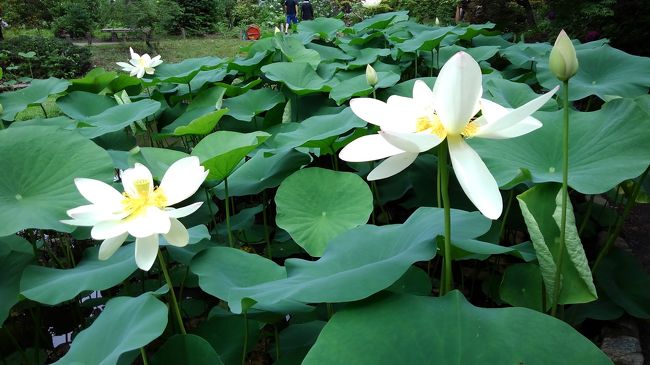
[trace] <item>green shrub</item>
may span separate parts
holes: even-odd
[[[177,28],[184,28],[188,34],[201,35],[212,33],[216,30],[215,25],[225,15],[218,12],[224,7],[219,4],[224,0],[177,0],[182,10],[182,15],[178,17],[176,25]]]
[[[155,33],[166,34],[175,29],[179,18],[183,12],[180,5],[176,2],[172,0],[134,0],[127,2],[122,1],[110,2],[102,2],[99,8],[99,16],[98,25],[102,28],[107,27],[111,28],[122,27],[136,29],[151,28]]]
[[[14,38],[10,38],[0,43],[0,67],[10,72],[15,78],[20,76],[38,78],[56,77],[61,78],[72,78],[82,75],[91,68],[91,53],[89,49],[76,46],[63,40],[54,38],[21,36]],[[28,59],[18,53],[35,52],[34,56]]]
[[[95,2],[91,0],[75,0],[64,3],[62,6],[62,14],[54,20],[52,27],[53,33],[58,36],[61,36],[67,34],[74,38],[80,38],[85,37],[87,33],[91,32],[95,26],[97,18],[97,14],[93,11]]]

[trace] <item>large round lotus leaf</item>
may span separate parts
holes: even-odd
[[[345,24],[342,20],[334,18],[325,18],[321,17],[310,21],[303,21],[298,24],[298,30],[299,32],[308,34],[310,37],[316,34],[319,35],[320,39],[327,41],[333,40],[337,33],[338,32],[345,28]]]
[[[55,78],[54,77],[44,80],[33,80],[30,86],[23,89],[11,92],[0,93],[0,104],[3,108],[0,112],[0,119],[9,121],[13,121],[18,113],[26,108],[31,104],[42,103],[46,101],[49,95],[59,93],[65,91],[70,84],[68,81]]]
[[[634,101],[621,99],[606,103],[601,110],[593,112],[571,112],[569,134],[569,171],[568,182],[571,187],[584,194],[593,194],[602,193],[609,190],[621,182],[638,176],[647,168],[650,161],[650,120],[647,113],[640,109]],[[476,139],[467,140],[475,148],[494,176],[500,186],[509,186],[523,181],[544,182],[562,182],[562,110],[551,113],[539,112],[534,115],[544,124],[540,129],[518,138],[500,140]]]
[[[397,364],[417,364],[421,365],[438,364],[571,364],[611,364],[610,360],[591,342],[566,323],[552,317],[524,308],[478,308],[469,303],[460,292],[454,291],[441,298],[385,294],[363,303],[356,303],[336,313],[325,326],[304,361],[304,365]]]
[[[292,35],[290,36],[286,36],[279,32],[274,35],[276,45],[289,62],[307,62],[312,68],[316,69],[321,61],[320,56],[315,50],[305,48],[302,41],[297,37]]]
[[[151,359],[151,365],[173,365],[182,364],[205,365],[223,365],[221,359],[209,342],[199,336],[192,334],[179,335],[171,336]]]
[[[607,45],[599,48],[576,50],[579,66],[578,73],[569,80],[569,100],[578,100],[594,94],[605,101],[613,96],[628,97],[634,97],[647,94],[650,87],[650,58],[631,55]],[[538,63],[537,78],[543,87],[551,89],[561,82],[549,71],[547,58]]]
[[[426,51],[430,51],[439,46],[441,41],[450,33],[453,27],[443,27],[445,28],[440,28],[424,31],[405,41],[396,45],[398,49],[404,52]]]
[[[76,267],[69,269],[61,269],[32,265],[25,269],[20,282],[21,294],[27,298],[45,304],[54,305],[73,298],[84,290],[104,290],[119,284],[132,274],[137,268],[135,262],[133,245],[120,247],[109,259],[104,261],[98,259],[98,247],[91,247],[85,251],[82,259]]]
[[[353,28],[356,32],[358,32],[369,29],[383,29],[391,24],[399,22],[408,20],[408,11],[396,11],[398,12],[381,13],[374,16],[366,19],[354,25]]]
[[[228,70],[234,70],[249,74],[259,70],[260,64],[266,57],[269,52],[265,50],[257,53],[251,52],[249,57],[238,57],[228,63]],[[273,38],[267,38],[266,41],[273,41]]]
[[[55,365],[78,364],[116,365],[121,354],[143,347],[161,335],[167,325],[168,317],[168,310],[166,305],[149,293],[145,293],[135,298],[125,297],[119,297],[112,299],[107,303],[105,308],[91,326],[79,333],[74,339],[69,350]]]
[[[328,82],[320,77],[314,70],[310,64],[303,62],[278,62],[261,67],[261,70],[267,78],[273,81],[282,82],[290,89],[297,94],[300,95],[326,91],[330,91],[331,87]]]
[[[53,229],[68,232],[75,228],[64,224],[59,220],[66,219],[66,210],[88,203],[78,192],[73,181],[77,176],[112,182],[113,172],[112,160],[107,152],[92,142],[82,137],[77,133],[59,130],[55,127],[23,127],[0,130],[0,151],[2,171],[0,175],[0,223],[0,236],[12,234],[26,228]]]
[[[411,215],[405,223],[381,226],[365,225],[354,228],[332,239],[322,257],[316,261],[297,259],[287,259],[283,267],[268,259],[236,249],[224,247],[209,248],[196,256],[189,266],[199,278],[199,285],[205,292],[227,301],[230,308],[235,314],[243,311],[242,303],[255,302],[255,308],[281,313],[310,309],[305,303],[326,303],[349,302],[365,298],[392,285],[416,262],[430,260],[436,253],[434,239],[444,233],[443,210],[438,208],[420,208]],[[479,213],[451,210],[452,237],[459,240],[475,238],[488,232],[491,222]]]
[[[304,46],[308,47],[306,48],[312,49],[318,52],[322,61],[325,62],[329,62],[339,60],[350,60],[354,59],[354,58],[336,47],[332,47],[319,44],[315,43],[310,43]],[[323,66],[322,62],[319,66]],[[303,22],[299,24],[304,24]]]
[[[366,182],[356,174],[345,172],[340,172],[319,168],[307,168],[296,172],[284,180],[278,189],[275,198],[277,208],[276,223],[290,234],[297,244],[304,248],[312,256],[321,256],[327,247],[328,241],[345,231],[362,224],[366,223],[373,209],[373,199],[372,194]]]

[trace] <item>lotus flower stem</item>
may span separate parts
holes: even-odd
[[[246,359],[248,343],[248,321],[247,312],[245,311],[243,312],[244,322],[244,336],[243,343],[242,356],[242,360],[241,365],[246,365]]]
[[[553,300],[551,312],[551,316],[556,316],[561,285],[560,284],[562,267],[564,256],[564,252],[566,244],[566,225],[568,198],[568,183],[569,161],[569,85],[568,79],[563,81],[563,166],[561,211],[560,232],[560,236],[558,258],[554,281]]]
[[[227,177],[224,179],[225,199],[225,217],[228,237],[229,247],[234,247],[232,234],[231,230],[230,219],[230,204],[228,188],[228,184]]]
[[[501,226],[499,232],[499,242],[501,242],[502,241],[510,210],[514,194],[514,189],[511,189],[509,193],[508,199],[505,211],[503,217]]]
[[[584,230],[585,229],[591,215],[593,208],[594,201],[595,195],[591,194],[589,199],[587,209],[584,216],[579,228],[578,233],[578,235],[581,235]]]
[[[175,315],[180,331],[183,335],[187,334],[182,319],[178,302],[174,292],[173,285],[163,256],[159,248],[157,255],[161,269],[163,273],[165,279],[168,286],[171,299],[171,305],[173,308]]]
[[[149,365],[146,353],[144,347],[141,347],[140,350],[141,357],[142,359],[143,365]]]
[[[208,189],[206,188],[205,187],[206,202],[211,218],[213,226],[213,228],[216,228],[217,224],[214,212],[212,208],[212,197]]]
[[[267,257],[272,260],[271,244],[268,225],[267,216],[267,199],[266,190],[263,190],[262,194],[262,198],[263,200],[262,204],[263,212],[262,210],[263,215],[264,235],[267,247]]]
[[[441,277],[441,281],[440,296],[443,296],[452,289],[451,252],[451,229],[450,208],[450,204],[448,184],[449,180],[448,167],[448,152],[447,141],[445,140],[439,145],[438,152],[438,159],[440,175],[441,189],[441,193],[444,212],[444,248],[443,257],[444,265]]]
[[[47,113],[42,103],[39,104],[39,105],[41,108],[43,112],[45,118],[49,118],[48,117]]]
[[[623,213],[617,217],[614,230],[610,233],[606,242],[600,251],[594,264],[591,270],[595,272],[602,260],[608,253],[623,227],[625,220],[634,206],[642,185],[650,169],[650,167],[648,167],[641,176],[638,181],[635,182],[631,196],[628,197]]]
[[[280,344],[279,340],[280,340],[277,326],[278,325],[274,324],[274,336],[275,340],[276,362],[280,359]]]

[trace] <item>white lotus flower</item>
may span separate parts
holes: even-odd
[[[209,173],[201,166],[196,156],[181,159],[172,164],[164,175],[159,187],[154,187],[151,172],[143,165],[136,162],[135,167],[123,171],[121,175],[124,193],[119,192],[111,186],[99,180],[80,178],[74,180],[79,191],[91,204],[78,207],[67,211],[72,220],[64,220],[63,223],[80,226],[92,226],[91,235],[93,239],[103,240],[99,250],[99,260],[107,260],[123,243],[130,233],[135,239],[135,257],[137,266],[143,270],[149,270],[157,257],[159,234],[163,234],[168,243],[180,247],[187,245],[189,240],[188,231],[177,218],[185,217],[198,209],[202,203],[196,203],[180,208],[169,207],[184,200],[196,192]]]
[[[362,0],[362,6],[366,8],[374,8],[379,6],[381,2],[381,0]]]
[[[150,75],[154,73],[155,67],[163,63],[160,55],[152,58],[146,53],[141,56],[134,52],[130,46],[130,52],[131,58],[129,63],[121,62],[116,63],[121,67],[123,71],[129,72],[131,76],[135,76],[138,78],[142,78],[145,73]]]
[[[347,145],[340,153],[340,159],[351,162],[360,162],[384,159],[368,176],[368,180],[382,179],[395,175],[410,165],[420,153],[431,149],[447,138],[452,165],[460,185],[474,205],[488,218],[497,219],[502,213],[502,202],[497,183],[477,153],[465,142],[465,138],[479,137],[496,139],[511,138],[526,134],[542,126],[541,122],[530,116],[550,99],[557,90],[556,88],[516,109],[506,108],[482,98],[481,70],[477,62],[465,52],[458,52],[443,66],[432,91],[424,82],[419,80],[414,83],[413,98],[390,96],[387,103],[369,98],[359,98],[351,100],[350,105],[356,115],[368,122],[381,127],[379,134],[364,136]],[[476,117],[480,110],[482,115]]]

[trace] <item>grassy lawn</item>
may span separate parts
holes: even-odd
[[[176,63],[188,58],[192,58],[210,56],[215,56],[224,58],[231,57],[241,54],[240,47],[248,45],[250,43],[237,38],[218,36],[212,36],[203,38],[190,38],[186,39],[178,38],[169,38],[153,41],[156,46],[156,50],[149,50],[145,43],[141,41],[129,41],[118,43],[104,44],[98,43],[92,46],[91,49],[93,56],[92,62],[95,67],[102,67],[108,70],[117,70],[121,69],[114,63],[120,61],[127,62],[129,57],[129,47],[133,47],[134,51],[140,54],[145,53],[149,53],[152,57],[156,55],[160,54],[163,61],[170,63]]]

